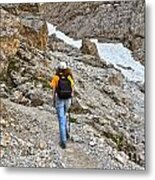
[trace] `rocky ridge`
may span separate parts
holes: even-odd
[[[126,82],[121,72],[105,61],[101,62],[96,56],[84,54],[79,50],[67,45],[61,41],[52,36],[48,38],[48,30],[44,31],[44,36],[47,40],[43,49],[36,45],[36,41],[32,36],[36,36],[35,23],[28,23],[31,21],[27,17],[21,16],[23,11],[23,15],[27,9],[22,9],[20,15],[14,13],[13,8],[1,6],[1,12],[5,14],[9,17],[17,18],[18,25],[17,28],[18,35],[16,38],[19,42],[17,48],[11,47],[9,50],[10,54],[2,50],[3,57],[0,80],[1,109],[0,136],[1,166],[18,167],[39,167],[62,168],[89,168],[112,169],[134,169],[141,170],[145,168],[145,148],[144,125],[144,93],[138,84],[131,82]],[[68,65],[72,68],[75,79],[75,95],[71,112],[71,138],[68,143],[66,150],[62,150],[59,146],[59,139],[58,124],[55,110],[52,105],[52,91],[49,84],[51,78],[59,61],[66,61]],[[30,24],[29,29],[31,29],[31,34],[26,40],[21,30],[24,21],[26,25]],[[28,12],[29,16],[33,22],[39,22],[38,15]],[[6,28],[2,37],[8,36]],[[39,25],[46,23],[41,19]],[[2,23],[7,20],[2,17]],[[32,43],[27,43],[27,39],[29,39]],[[1,26],[6,27],[7,22]],[[9,26],[15,31],[15,27]],[[31,11],[30,5],[28,10]],[[5,47],[9,47],[8,43]]]
[[[58,28],[66,34],[76,39],[82,39],[83,37],[88,38],[97,38],[101,42],[121,42],[128,48],[132,51],[134,56],[136,60],[140,61],[143,65],[145,64],[144,53],[145,53],[144,42],[145,37],[144,32],[144,26],[145,28],[144,22],[145,4],[144,0],[127,1],[123,1],[119,0],[120,1],[102,1],[96,2],[98,1],[92,2],[60,2],[48,4],[43,5],[44,12],[46,12],[44,15],[45,19],[58,27]]]

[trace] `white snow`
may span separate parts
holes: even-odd
[[[58,38],[62,40],[67,44],[77,48],[79,49],[81,47],[82,41],[83,40],[75,40],[67,36],[62,32],[58,30],[56,30],[56,26],[51,25],[53,24],[47,23],[47,25],[49,33],[48,35],[51,36],[49,35],[55,34],[57,38]]]
[[[100,57],[104,59],[106,61],[113,64],[117,69],[120,69],[122,73],[123,73],[127,80],[132,81],[137,81],[144,82],[144,66],[142,65],[137,61],[136,62],[132,56],[132,53],[128,48],[124,47],[122,43],[112,44],[114,43],[98,43],[96,44],[97,46]]]
[[[97,46],[97,47],[100,57],[109,63],[113,64],[116,68],[121,70],[122,73],[128,81],[132,81],[137,82],[137,81],[144,82],[144,66],[139,63],[140,62],[135,61],[133,57],[132,58],[132,53],[128,48],[124,47],[122,43],[99,43],[97,39],[91,39],[91,41],[95,43]],[[49,37],[51,34],[55,34],[57,38],[58,38],[64,41],[65,43],[70,45],[79,49],[81,47],[82,41],[83,40],[74,40],[74,39],[67,36],[62,32],[56,29],[56,26],[54,26],[51,24],[47,22],[48,29],[49,33]]]

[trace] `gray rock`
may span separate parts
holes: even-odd
[[[118,152],[120,153],[116,153],[115,156],[116,159],[123,164],[126,164],[129,159],[129,157],[123,152]]]
[[[95,140],[91,140],[89,143],[90,146],[93,147],[97,144],[96,143]]]
[[[94,56],[98,58],[99,58],[99,56],[97,48],[95,44],[95,43],[92,42],[88,39],[83,39],[82,41],[82,45],[80,49],[82,53]]]
[[[42,150],[47,148],[47,145],[45,141],[41,140],[40,140],[39,144],[39,148]]]
[[[83,37],[88,38],[97,38],[101,42],[111,42],[116,43],[121,42],[127,47],[132,50],[135,49],[135,57],[144,65],[144,44],[143,46],[144,38],[144,14],[145,10],[144,6],[144,1],[119,1],[118,3],[108,2],[110,3],[104,2],[69,3],[56,3],[51,5],[47,3],[45,6],[45,12],[44,16],[48,22],[54,23],[57,27],[71,37],[73,37],[76,39],[82,39]],[[140,54],[136,53],[137,49],[140,50]],[[54,13],[50,14],[51,10]],[[58,15],[61,14],[61,16]]]
[[[1,137],[2,143],[1,148],[6,150],[1,162],[2,166],[31,167],[50,167],[63,168],[74,167],[85,168],[89,167],[107,169],[140,169],[145,167],[145,161],[144,114],[144,94],[140,84],[125,81],[121,73],[112,66],[108,65],[104,62],[97,61],[96,57],[91,55],[83,54],[76,49],[66,46],[66,44],[55,39],[54,41],[62,47],[55,47],[59,51],[53,52],[49,49],[52,44],[52,39],[48,48],[44,51],[31,47],[21,40],[19,50],[14,54],[13,61],[11,58],[11,64],[16,68],[9,68],[9,79],[2,79],[1,83],[2,91],[7,93],[8,98],[1,98],[2,102],[1,114],[3,119],[2,124],[5,125],[1,130],[3,132]],[[51,88],[47,86],[55,72],[55,67],[61,61],[65,61],[73,70],[75,82],[75,95],[72,106],[71,115],[72,119],[70,133],[71,138],[67,143],[67,148],[63,151],[59,145],[59,129],[55,110],[52,106],[53,97]],[[94,2],[92,6],[86,3],[81,5],[81,13],[84,5],[84,11],[90,12],[94,5],[94,11],[98,14],[95,21],[102,27],[105,25],[105,33],[104,37],[100,37],[100,41],[104,42],[106,37],[112,39],[108,42],[114,41],[113,37],[125,38],[123,33],[118,34],[117,29],[120,29],[116,22],[115,32],[109,32],[109,27],[113,27],[113,22],[108,20],[103,24],[102,19],[106,18],[102,14],[106,16],[111,17],[115,9],[122,14],[122,8],[128,15],[128,10],[133,8],[134,2],[122,2],[114,3]],[[125,41],[128,47],[128,41],[133,41],[131,32]],[[2,59],[8,61],[3,64],[7,73],[7,62],[10,62],[7,56]],[[96,34],[98,30],[97,23],[91,35]],[[137,49],[141,41],[139,38],[137,44],[133,44]],[[85,26],[89,27],[89,21],[87,18]],[[128,33],[127,28],[120,30]],[[121,25],[129,22],[124,21],[119,25]],[[77,20],[83,19],[83,14]],[[68,7],[68,3],[65,3],[65,7]],[[138,1],[137,8],[140,7]],[[75,11],[79,12],[78,7]],[[82,34],[79,30],[78,35]],[[104,11],[109,8],[108,12]],[[8,135],[4,136],[7,131]],[[81,3],[77,4],[77,8]],[[132,30],[134,33],[134,25]],[[129,13],[130,17],[133,14]],[[115,6],[114,4],[120,4]],[[124,19],[128,18],[124,16]]]

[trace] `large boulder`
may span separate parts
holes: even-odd
[[[72,46],[67,44],[63,41],[58,38],[57,38],[55,34],[52,34],[48,39],[48,46],[52,51],[56,51],[68,53],[74,48]]]
[[[132,42],[132,46],[131,50],[133,51],[133,55],[135,59],[135,60],[139,61],[143,64],[145,64],[145,53],[144,48],[145,50],[144,38],[140,37],[135,38]]]
[[[113,73],[109,75],[108,76],[108,84],[112,86],[122,86],[123,84],[123,75],[119,72],[117,73]]]
[[[92,42],[88,39],[87,38],[83,38],[82,42],[81,51],[82,53],[94,56],[98,58],[99,58],[99,56],[97,48],[94,42]]]

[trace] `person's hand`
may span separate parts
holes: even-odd
[[[56,107],[56,98],[55,89],[53,89],[53,107]]]
[[[75,96],[74,95],[74,91],[72,89],[71,97]]]
[[[56,106],[56,102],[57,101],[53,100],[53,105],[54,109]]]

